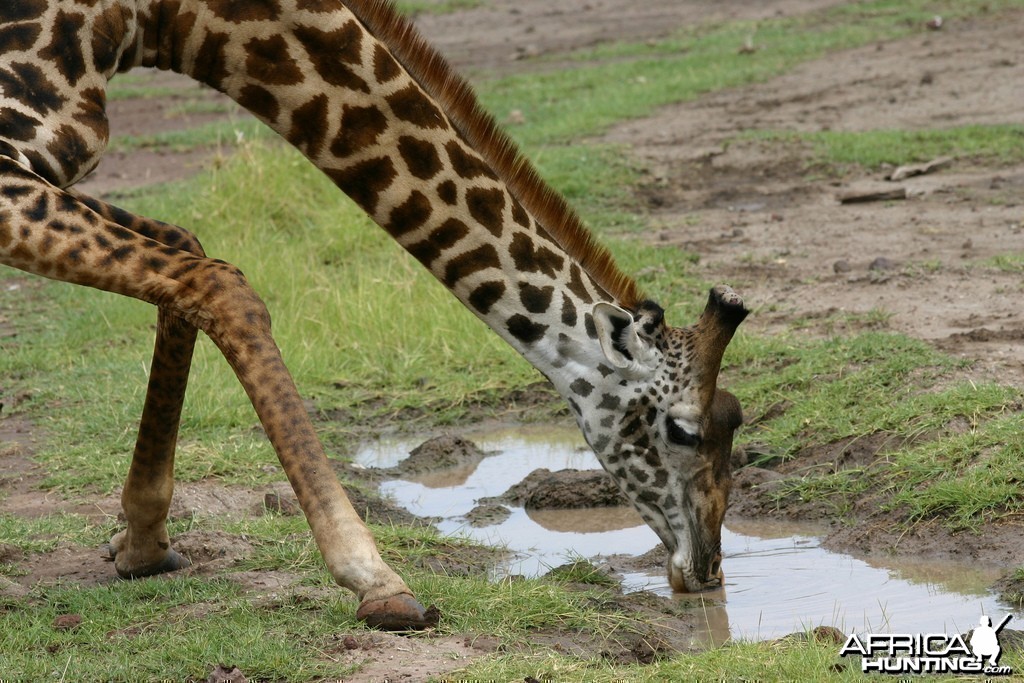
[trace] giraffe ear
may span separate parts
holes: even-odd
[[[593,309],[593,318],[601,348],[608,362],[617,369],[628,375],[642,374],[654,369],[652,354],[649,346],[638,334],[637,325],[629,312],[613,304],[598,302]]]

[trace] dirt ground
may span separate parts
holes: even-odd
[[[976,123],[1022,123],[1021,86],[1024,81],[1024,11],[963,22],[947,22],[939,32],[923,29],[905,40],[867,46],[805,64],[770,82],[725,91],[617,126],[599,140],[626,145],[646,176],[637,196],[659,227],[644,238],[659,245],[699,253],[703,278],[733,284],[755,311],[744,326],[759,333],[789,331],[794,320],[806,321],[798,334],[821,335],[878,325],[930,342],[946,352],[976,361],[977,378],[1024,384],[1024,313],[1020,275],[995,269],[989,260],[1002,253],[1024,251],[1024,166],[988,165],[960,158],[938,172],[892,183],[880,176],[813,179],[810,153],[735,138],[750,129],[815,130],[913,129]],[[612,40],[660,38],[681,25],[794,15],[841,2],[814,0],[751,1],[649,0],[639,4],[607,0],[489,0],[487,7],[418,18],[421,29],[456,65],[474,77],[560,66],[558,54]],[[500,645],[474,633],[443,639],[416,639],[392,648],[394,635],[360,635],[338,647],[338,655],[369,662],[361,677],[417,680],[454,669]],[[0,443],[18,446],[4,450],[1,512],[33,516],[63,508],[111,519],[120,510],[116,496],[70,504],[46,498],[34,488],[41,477],[32,460],[33,425],[0,416]],[[104,196],[194,173],[222,151],[160,152],[112,153],[78,189]],[[176,106],[184,99],[219,99],[173,74],[153,74],[156,85],[181,87],[180,95],[110,102],[111,133],[137,135],[193,126],[230,114],[184,114]],[[0,592],[17,593],[35,581],[70,580],[89,585],[110,581],[111,567],[96,561],[96,550],[69,544],[44,556],[27,556],[0,546],[0,562],[16,562],[29,573]],[[935,534],[928,541],[903,538],[899,550],[936,553],[967,552],[1011,567],[1024,557],[1020,525],[1003,524],[981,538]],[[211,513],[257,514],[267,493],[197,484],[178,487],[174,514]],[[538,640],[559,648],[638,661],[686,647],[648,634],[623,634],[617,644],[572,642],[566,634],[538,634]],[[193,532],[175,540],[204,573],[221,571],[247,552],[244,542]],[[891,550],[897,545],[881,520],[865,509],[865,526],[837,531],[831,545],[865,551]],[[620,598],[612,607],[636,612],[685,634],[693,629],[666,601]],[[734,496],[734,513],[764,514],[756,491],[774,473],[741,474]],[[841,194],[868,187],[905,188],[906,199],[841,205]],[[239,576],[255,595],[295,583],[295,576]],[[842,443],[817,453],[823,462],[846,457]],[[288,501],[290,492],[284,487],[271,492]],[[12,327],[0,317],[0,337]],[[528,58],[546,56],[541,66]]]

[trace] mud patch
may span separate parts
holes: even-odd
[[[603,470],[563,470],[555,472],[543,468],[531,472],[527,477],[500,496],[481,500],[486,503],[501,503],[523,507],[528,510],[539,509],[568,509],[629,506],[629,502],[609,475]]]
[[[442,482],[452,479],[465,479],[468,474],[475,470],[485,455],[474,443],[458,436],[444,435],[429,440],[411,450],[408,457],[389,470],[381,472],[383,476],[391,478],[405,478],[420,482],[428,486],[443,485]]]
[[[338,662],[358,667],[359,680],[376,681],[397,680],[420,681],[467,666],[474,659],[481,657],[485,653],[473,647],[471,638],[461,635],[443,636],[429,633],[412,637],[383,633],[369,633],[360,631],[348,634],[338,634],[324,650],[324,655]]]
[[[79,546],[71,543],[62,543],[52,551],[41,553],[25,553],[19,562],[13,563],[13,582],[27,588],[38,584],[49,585],[60,583],[70,583],[83,586],[94,586],[111,584],[120,581],[108,553],[104,548]]]
[[[171,539],[173,548],[192,562],[192,566],[188,571],[194,574],[204,575],[217,574],[234,566],[253,555],[255,546],[249,539],[243,536],[217,531],[193,530],[178,535]]]
[[[1015,191],[1024,177],[1022,165],[962,158],[935,173],[890,183],[883,180],[888,170],[830,169],[824,174],[809,146],[769,143],[748,134],[752,131],[845,131],[933,129],[975,124],[1019,123],[1019,96],[1012,86],[1024,69],[1018,37],[1024,22],[1024,12],[1012,10],[964,21],[949,21],[940,32],[925,31],[902,40],[861,47],[798,66],[782,77],[664,108],[647,119],[619,124],[600,141],[628,145],[648,176],[638,195],[660,228],[649,233],[651,241],[666,248],[684,249],[701,256],[695,271],[707,282],[730,282],[755,311],[744,325],[764,333],[831,335],[854,319],[885,319],[886,328],[932,342],[948,353],[974,361],[973,371],[979,378],[1019,384],[1024,380],[1024,345],[1019,343],[1024,320],[1016,303],[1021,294],[1019,273],[993,267],[995,257],[1024,250],[1024,220]],[[907,200],[840,205],[839,194],[866,181],[905,189]],[[879,257],[895,266],[887,270],[869,270]],[[977,97],[978,82],[994,83]]]

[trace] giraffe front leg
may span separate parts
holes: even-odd
[[[229,268],[213,279],[212,293],[204,298],[205,303],[218,311],[204,329],[223,352],[245,389],[295,491],[326,565],[337,582],[353,591],[361,600],[356,616],[370,626],[390,630],[416,630],[437,624],[436,611],[424,609],[403,580],[381,558],[371,533],[354,509],[331,468],[296,388],[270,332],[270,319],[263,302],[248,286],[238,269]]]
[[[132,461],[121,498],[122,506],[128,526],[112,538],[108,547],[118,574],[126,578],[137,578],[189,567],[190,561],[172,549],[166,528],[166,520],[173,492],[173,466],[179,423],[197,332],[194,326],[162,309],[158,313],[157,335],[144,408]]]
[[[176,570],[189,566],[191,562],[171,548],[165,524],[173,493],[173,466],[181,414],[198,331],[195,326],[161,308],[158,312],[156,338],[144,405],[131,465],[120,499],[128,526],[112,538],[107,549],[119,575],[125,578],[138,578]],[[198,256],[206,256],[198,239],[184,228],[133,214],[100,200],[71,191],[84,205],[104,218],[139,235]]]

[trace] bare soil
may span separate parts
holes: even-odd
[[[641,239],[702,255],[698,268],[707,281],[731,283],[754,309],[746,328],[762,333],[825,335],[878,325],[924,340],[972,362],[977,378],[1021,384],[1024,379],[1024,317],[1021,276],[992,266],[993,256],[1024,251],[1024,167],[962,158],[935,173],[890,184],[878,173],[822,177],[808,151],[739,137],[747,129],[816,130],[920,129],[975,123],[1022,123],[1020,84],[1024,82],[1024,12],[946,24],[940,31],[922,30],[908,39],[863,47],[806,64],[770,82],[720,92],[616,127],[600,140],[625,144],[646,176],[636,195],[658,227]],[[600,0],[491,0],[486,7],[417,18],[422,30],[456,65],[478,76],[560,67],[559,55],[604,41],[658,39],[681,25],[794,15],[843,2],[812,0],[751,1],[648,0],[642,4]],[[481,634],[404,639],[394,636],[361,632],[339,635],[334,656],[364,663],[361,680],[418,680],[457,669],[473,658],[507,646]],[[860,524],[837,527],[829,543],[868,552],[967,553],[1007,568],[1018,565],[1024,553],[1020,524],[1002,523],[970,536],[923,528],[897,538],[888,519],[864,501]],[[120,503],[112,496],[65,501],[37,489],[43,475],[33,460],[34,425],[0,414],[0,513],[36,516],[63,509],[91,515],[115,528]],[[685,635],[693,628],[667,601],[643,595],[609,597],[607,608],[639,614],[653,626],[649,633],[617,633],[593,643],[575,633],[537,633],[537,642],[585,656],[640,662],[687,648]],[[185,177],[217,159],[224,150],[112,153],[78,189],[107,197],[147,184]],[[112,133],[144,135],[243,114],[182,114],[181,102],[220,100],[174,74],[152,73],[156,85],[178,88],[177,94],[110,102]],[[48,554],[26,554],[0,545],[0,563],[15,563],[25,574],[0,585],[0,593],[21,594],[34,583],[61,580],[91,585],[113,581],[113,571],[96,550],[67,542]],[[296,578],[277,572],[238,572],[231,567],[252,549],[247,539],[194,530],[174,540],[194,560],[193,572],[224,574],[245,584],[257,601],[292,588]],[[263,504],[290,500],[287,487],[255,491],[202,483],[178,487],[174,514],[261,514]],[[827,518],[827,510],[767,508],[762,495],[783,472],[747,468],[738,475],[732,514],[772,514]],[[834,466],[870,463],[886,443],[883,437],[870,443],[809,445],[806,459]],[[840,204],[839,195],[868,185],[905,188],[904,200]],[[470,571],[482,562],[463,556],[441,571]],[[403,514],[360,499],[379,519]],[[17,333],[0,310],[0,337]],[[662,563],[662,557],[646,557],[639,562]]]

